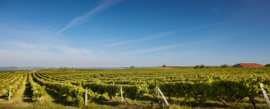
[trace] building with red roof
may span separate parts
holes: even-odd
[[[233,66],[231,67],[233,68],[237,68],[241,67],[245,68],[250,67],[265,67],[265,66],[260,64],[254,63],[242,63],[238,64],[238,63]]]

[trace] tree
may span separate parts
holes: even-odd
[[[265,67],[270,67],[270,64],[266,64]]]
[[[197,65],[193,68],[195,69],[199,69],[200,67],[201,66]]]
[[[205,67],[208,68],[210,68],[210,66]]]
[[[132,66],[129,68],[133,69],[136,67]]]
[[[205,65],[201,64],[203,65],[200,65],[200,68],[205,68]]]
[[[64,67],[63,71],[69,71],[69,68],[65,67]]]
[[[63,71],[63,67],[60,67],[58,71],[58,72],[62,72]]]
[[[226,64],[222,65],[221,64],[221,68],[230,68],[230,66]]]
[[[163,66],[164,67],[166,67],[165,63]]]
[[[72,72],[76,71],[75,70],[73,67],[69,70]]]

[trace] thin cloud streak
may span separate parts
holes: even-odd
[[[129,41],[121,42],[112,44],[106,47],[121,45],[124,44],[126,44],[134,42],[149,40],[158,38],[165,37],[169,36],[177,32],[192,30],[196,29],[203,28],[216,25],[221,24],[223,23],[214,23],[212,24],[211,24],[200,26],[190,28],[182,29],[174,31],[166,32],[161,33],[150,36],[140,39],[133,40]]]
[[[175,44],[177,45],[173,45],[158,47],[149,49],[139,50],[128,52],[122,53],[122,55],[128,55],[142,53],[152,52],[157,51],[169,49],[180,47],[186,46],[188,44]]]
[[[207,27],[221,24],[225,24],[227,22],[222,22],[218,23],[214,23],[200,26],[189,28],[177,30],[177,32],[185,31],[192,30],[196,29],[203,28]]]
[[[66,55],[91,55],[89,54],[93,52],[87,49],[81,48],[74,48],[67,46],[63,46],[47,44],[41,44],[43,43],[36,44],[24,42],[13,41],[10,41],[6,42],[0,42],[0,45],[6,47],[13,48],[10,50],[6,50],[9,51],[15,51],[17,52],[29,54],[29,53],[36,54],[55,54],[49,50],[55,50],[59,51]],[[1,50],[1,46],[0,48]]]
[[[11,41],[0,41],[0,49],[4,49],[8,51],[12,51],[17,52],[28,54],[32,53],[33,54],[46,54],[50,55],[59,53],[63,55],[90,55],[93,53],[92,50],[89,50],[85,48],[77,47],[72,47],[68,44],[72,42],[64,38],[65,37],[59,34],[55,34],[55,32],[50,30],[46,30],[38,28],[36,28],[33,30],[28,30],[28,28],[20,29],[12,29],[5,25],[1,25],[0,23],[0,32],[7,34],[15,38]],[[19,40],[21,41],[16,40],[15,41],[16,37],[24,40]],[[29,28],[33,28],[35,27],[31,27]],[[1,51],[0,54],[1,56]]]
[[[165,50],[174,48],[183,47],[190,45],[198,45],[198,43],[201,47],[201,45],[206,43],[215,42],[213,41],[218,39],[204,39],[206,40],[201,40],[193,42],[180,44],[176,44],[167,46],[158,47],[147,49],[133,51],[121,53],[123,55],[130,55],[134,54],[145,53],[157,51]]]
[[[82,16],[76,18],[68,23],[66,27],[59,31],[58,33],[60,33],[65,30],[68,29],[75,27],[81,24],[86,22],[92,17],[98,13],[99,13],[114,5],[115,5],[121,2],[123,0],[106,0],[103,2],[104,3],[100,5],[94,9],[90,11]]]
[[[165,32],[157,34],[150,36],[140,39],[129,41],[117,43],[115,43],[111,45],[108,46],[113,46],[125,44],[135,42],[147,40],[156,39],[157,38],[169,36],[176,32],[177,31],[173,31],[169,32]]]

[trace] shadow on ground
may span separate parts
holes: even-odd
[[[0,99],[6,99],[8,97],[6,95],[2,95],[1,97],[0,95]]]
[[[26,86],[26,88],[24,92],[23,102],[29,102],[27,103],[32,102],[33,102],[32,99],[32,92],[30,83],[27,83]]]
[[[119,101],[121,100],[114,101],[106,100],[105,98],[101,97],[97,99],[93,99],[93,103],[94,102],[101,105],[106,105],[113,106],[117,106],[123,104]]]
[[[47,94],[48,94],[55,100],[52,102],[56,103],[61,104],[65,106],[74,106],[74,103],[67,101],[65,96],[59,96],[59,94],[58,94],[52,90],[51,89],[47,89],[46,87]]]

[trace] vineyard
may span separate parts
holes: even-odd
[[[23,95],[29,95],[29,103],[36,103],[33,105],[44,105],[49,103],[49,97],[56,97],[61,100],[62,106],[56,108],[66,108],[65,106],[69,106],[68,108],[181,108],[260,108],[264,109],[269,107],[264,98],[260,84],[262,84],[264,89],[270,97],[270,68],[264,67],[266,68],[220,68],[198,69],[127,69],[105,70],[83,69],[44,69],[32,71],[19,71],[12,73],[0,73],[1,84],[0,89],[0,107],[9,108],[8,101],[19,99]],[[23,92],[25,93],[19,93],[21,89]],[[24,107],[27,108],[34,108],[32,107]],[[97,107],[90,107],[94,105]]]

